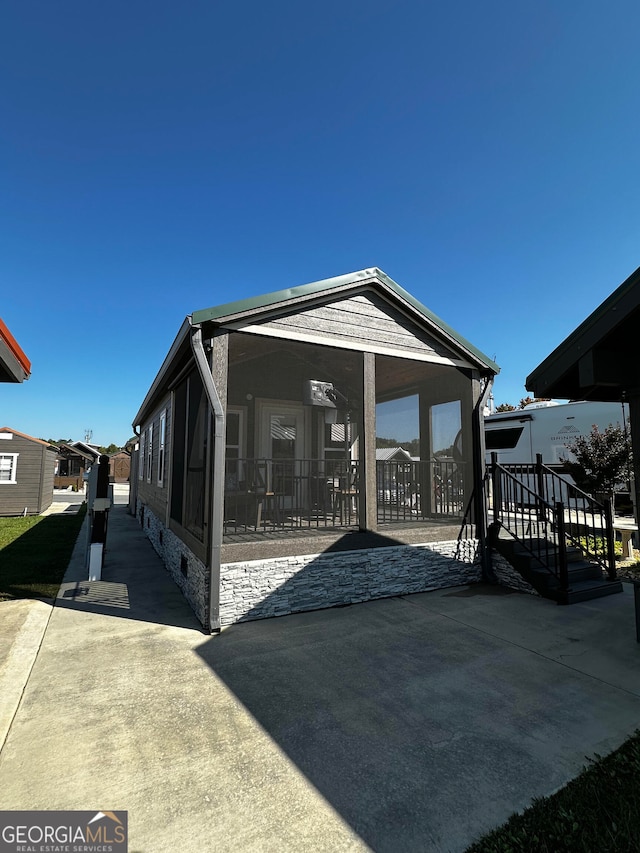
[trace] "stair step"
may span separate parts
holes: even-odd
[[[603,580],[603,569],[597,563],[593,563],[583,559],[579,562],[570,563],[568,566],[568,575],[570,583],[591,580]]]
[[[623,587],[621,582],[617,580],[613,581],[604,580],[600,581],[587,581],[576,583],[572,583],[568,592],[560,596],[558,603],[571,604],[619,593],[623,592]]]
[[[557,550],[555,543],[548,543],[543,539],[532,540],[532,547],[540,547],[540,560],[514,539],[501,537],[494,541],[494,546],[529,583],[543,596],[565,605],[622,592],[622,584],[618,581],[611,581],[606,578],[606,574],[600,565],[585,558],[582,552],[574,546],[567,546],[567,568],[569,591],[560,592],[560,582],[553,573],[542,565],[546,556],[552,559]]]

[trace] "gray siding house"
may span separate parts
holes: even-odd
[[[498,367],[380,270],[374,268],[192,313],[186,318],[134,420],[130,507],[206,629],[214,631],[235,622],[478,581],[483,577],[485,513],[482,491],[484,451],[481,411]],[[417,442],[421,453],[408,459],[376,459],[376,437],[394,438],[396,431]]]
[[[8,427],[1,427],[0,432],[0,516],[37,515],[41,513],[51,505],[53,498],[54,478],[57,449],[46,442],[19,432]]]

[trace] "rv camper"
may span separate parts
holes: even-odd
[[[533,495],[537,489],[536,478],[531,469],[526,470],[523,466],[535,464],[537,455],[541,454],[543,463],[549,468],[554,469],[569,483],[575,483],[569,473],[564,473],[562,459],[573,457],[567,446],[579,436],[588,436],[595,424],[602,431],[610,425],[628,425],[628,406],[619,403],[595,402],[574,402],[561,404],[550,401],[541,401],[528,405],[520,410],[491,414],[484,418],[487,465],[491,462],[491,453],[497,453],[497,461],[503,465],[522,466],[510,469]],[[629,482],[618,484],[615,497],[616,512],[623,514],[631,511]]]
[[[492,414],[484,418],[487,462],[490,462],[492,452],[497,453],[498,461],[503,464],[535,463],[537,454],[541,454],[543,462],[550,467],[562,467],[562,458],[571,456],[566,445],[580,436],[588,436],[595,424],[601,431],[610,425],[622,425],[628,422],[628,408],[619,403],[591,402],[575,402],[559,404],[549,400],[528,404],[524,409]]]

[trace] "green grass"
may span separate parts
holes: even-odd
[[[0,518],[0,601],[21,598],[55,598],[67,567],[86,512],[84,504],[77,515],[60,515],[11,518]]]
[[[584,537],[580,537],[578,541],[581,548],[596,554],[606,554],[607,550],[606,542],[603,538],[590,535]],[[614,541],[614,553],[617,558],[622,556],[622,541]]]
[[[640,782],[640,731],[638,731],[617,750],[604,758],[597,756],[583,772],[554,795],[534,800],[532,806],[520,815],[514,815],[500,828],[492,832],[468,848],[467,853],[573,853],[623,853],[640,850],[640,796],[638,789]]]

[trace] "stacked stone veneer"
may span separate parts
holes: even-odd
[[[496,579],[500,585],[513,589],[517,591],[536,595],[540,595],[510,564],[498,551],[492,548],[491,555],[491,559],[492,569]]]
[[[239,622],[366,601],[372,599],[420,592],[481,581],[479,545],[476,539],[415,545],[407,545],[240,562],[223,564],[221,570],[220,612],[222,626]]]
[[[154,548],[162,559],[169,573],[179,587],[203,626],[207,626],[210,575],[203,563],[192,553],[184,543],[155,516],[147,506],[138,501],[136,511],[137,518]]]
[[[380,598],[427,591],[481,581],[482,576],[478,540],[469,539],[414,545],[405,545],[228,563],[221,565],[220,611],[221,625],[349,604]],[[208,623],[209,573],[205,566],[172,531],[168,530],[147,506],[138,501],[137,517],[144,531],[203,626]]]

